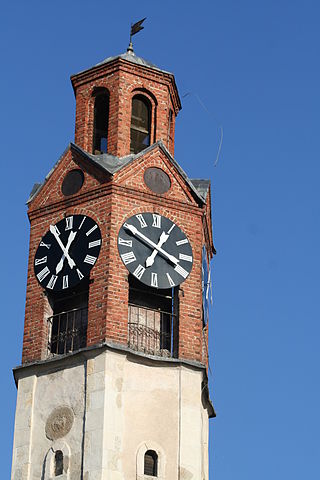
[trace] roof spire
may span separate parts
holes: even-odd
[[[146,17],[142,19],[134,24],[131,24],[130,36],[130,40],[129,45],[127,49],[127,52],[130,54],[134,54],[133,46],[132,41],[132,36],[134,35],[143,29],[142,23],[146,20]]]

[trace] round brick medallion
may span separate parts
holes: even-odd
[[[144,175],[144,179],[145,183],[154,193],[161,194],[165,193],[169,190],[171,186],[171,182],[169,177],[162,169],[155,167],[150,167],[145,170]]]
[[[69,171],[66,175],[63,181],[61,189],[64,196],[68,196],[72,195],[76,193],[81,189],[84,182],[84,176],[83,172],[79,169],[76,169]]]
[[[54,409],[47,419],[45,428],[45,432],[48,439],[52,440],[56,440],[65,436],[71,429],[73,424],[74,418],[73,412],[70,407],[65,406],[61,406]]]

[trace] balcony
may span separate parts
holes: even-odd
[[[129,304],[128,319],[128,345],[130,349],[145,353],[151,355],[166,357],[177,357],[178,347],[178,328],[176,316],[172,313],[140,306],[133,304]]]
[[[59,355],[66,354],[80,349],[86,346],[88,312],[87,308],[79,308],[56,314],[48,318],[48,354]]]

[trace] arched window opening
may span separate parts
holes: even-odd
[[[61,450],[57,450],[55,453],[55,475],[56,477],[63,474],[63,453]]]
[[[166,289],[158,289],[146,286],[131,274],[128,276],[129,288],[128,323],[128,346],[132,349],[151,355],[178,358],[179,331],[178,321],[179,317],[179,304],[178,287]]]
[[[109,96],[107,91],[104,89],[97,91],[95,96],[94,109],[94,119],[93,142],[93,153],[96,154],[107,153],[108,141],[108,128],[109,106]]]
[[[66,354],[80,349],[86,347],[87,343],[88,309],[89,287],[89,276],[80,283],[74,287],[61,292],[47,294],[48,306],[52,312],[48,318],[48,354],[59,355]]]
[[[158,457],[157,453],[153,450],[149,450],[145,453],[144,460],[144,475],[147,475],[157,477],[158,473]]]
[[[151,139],[151,105],[147,98],[141,95],[135,95],[132,100],[131,132],[131,140],[130,149],[131,153],[137,153],[143,150],[150,145]]]

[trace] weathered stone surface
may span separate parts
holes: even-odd
[[[52,440],[56,440],[63,437],[68,434],[72,427],[74,419],[74,416],[71,408],[67,406],[62,406],[54,409],[48,418],[46,423],[45,430],[46,435],[48,439]]]

